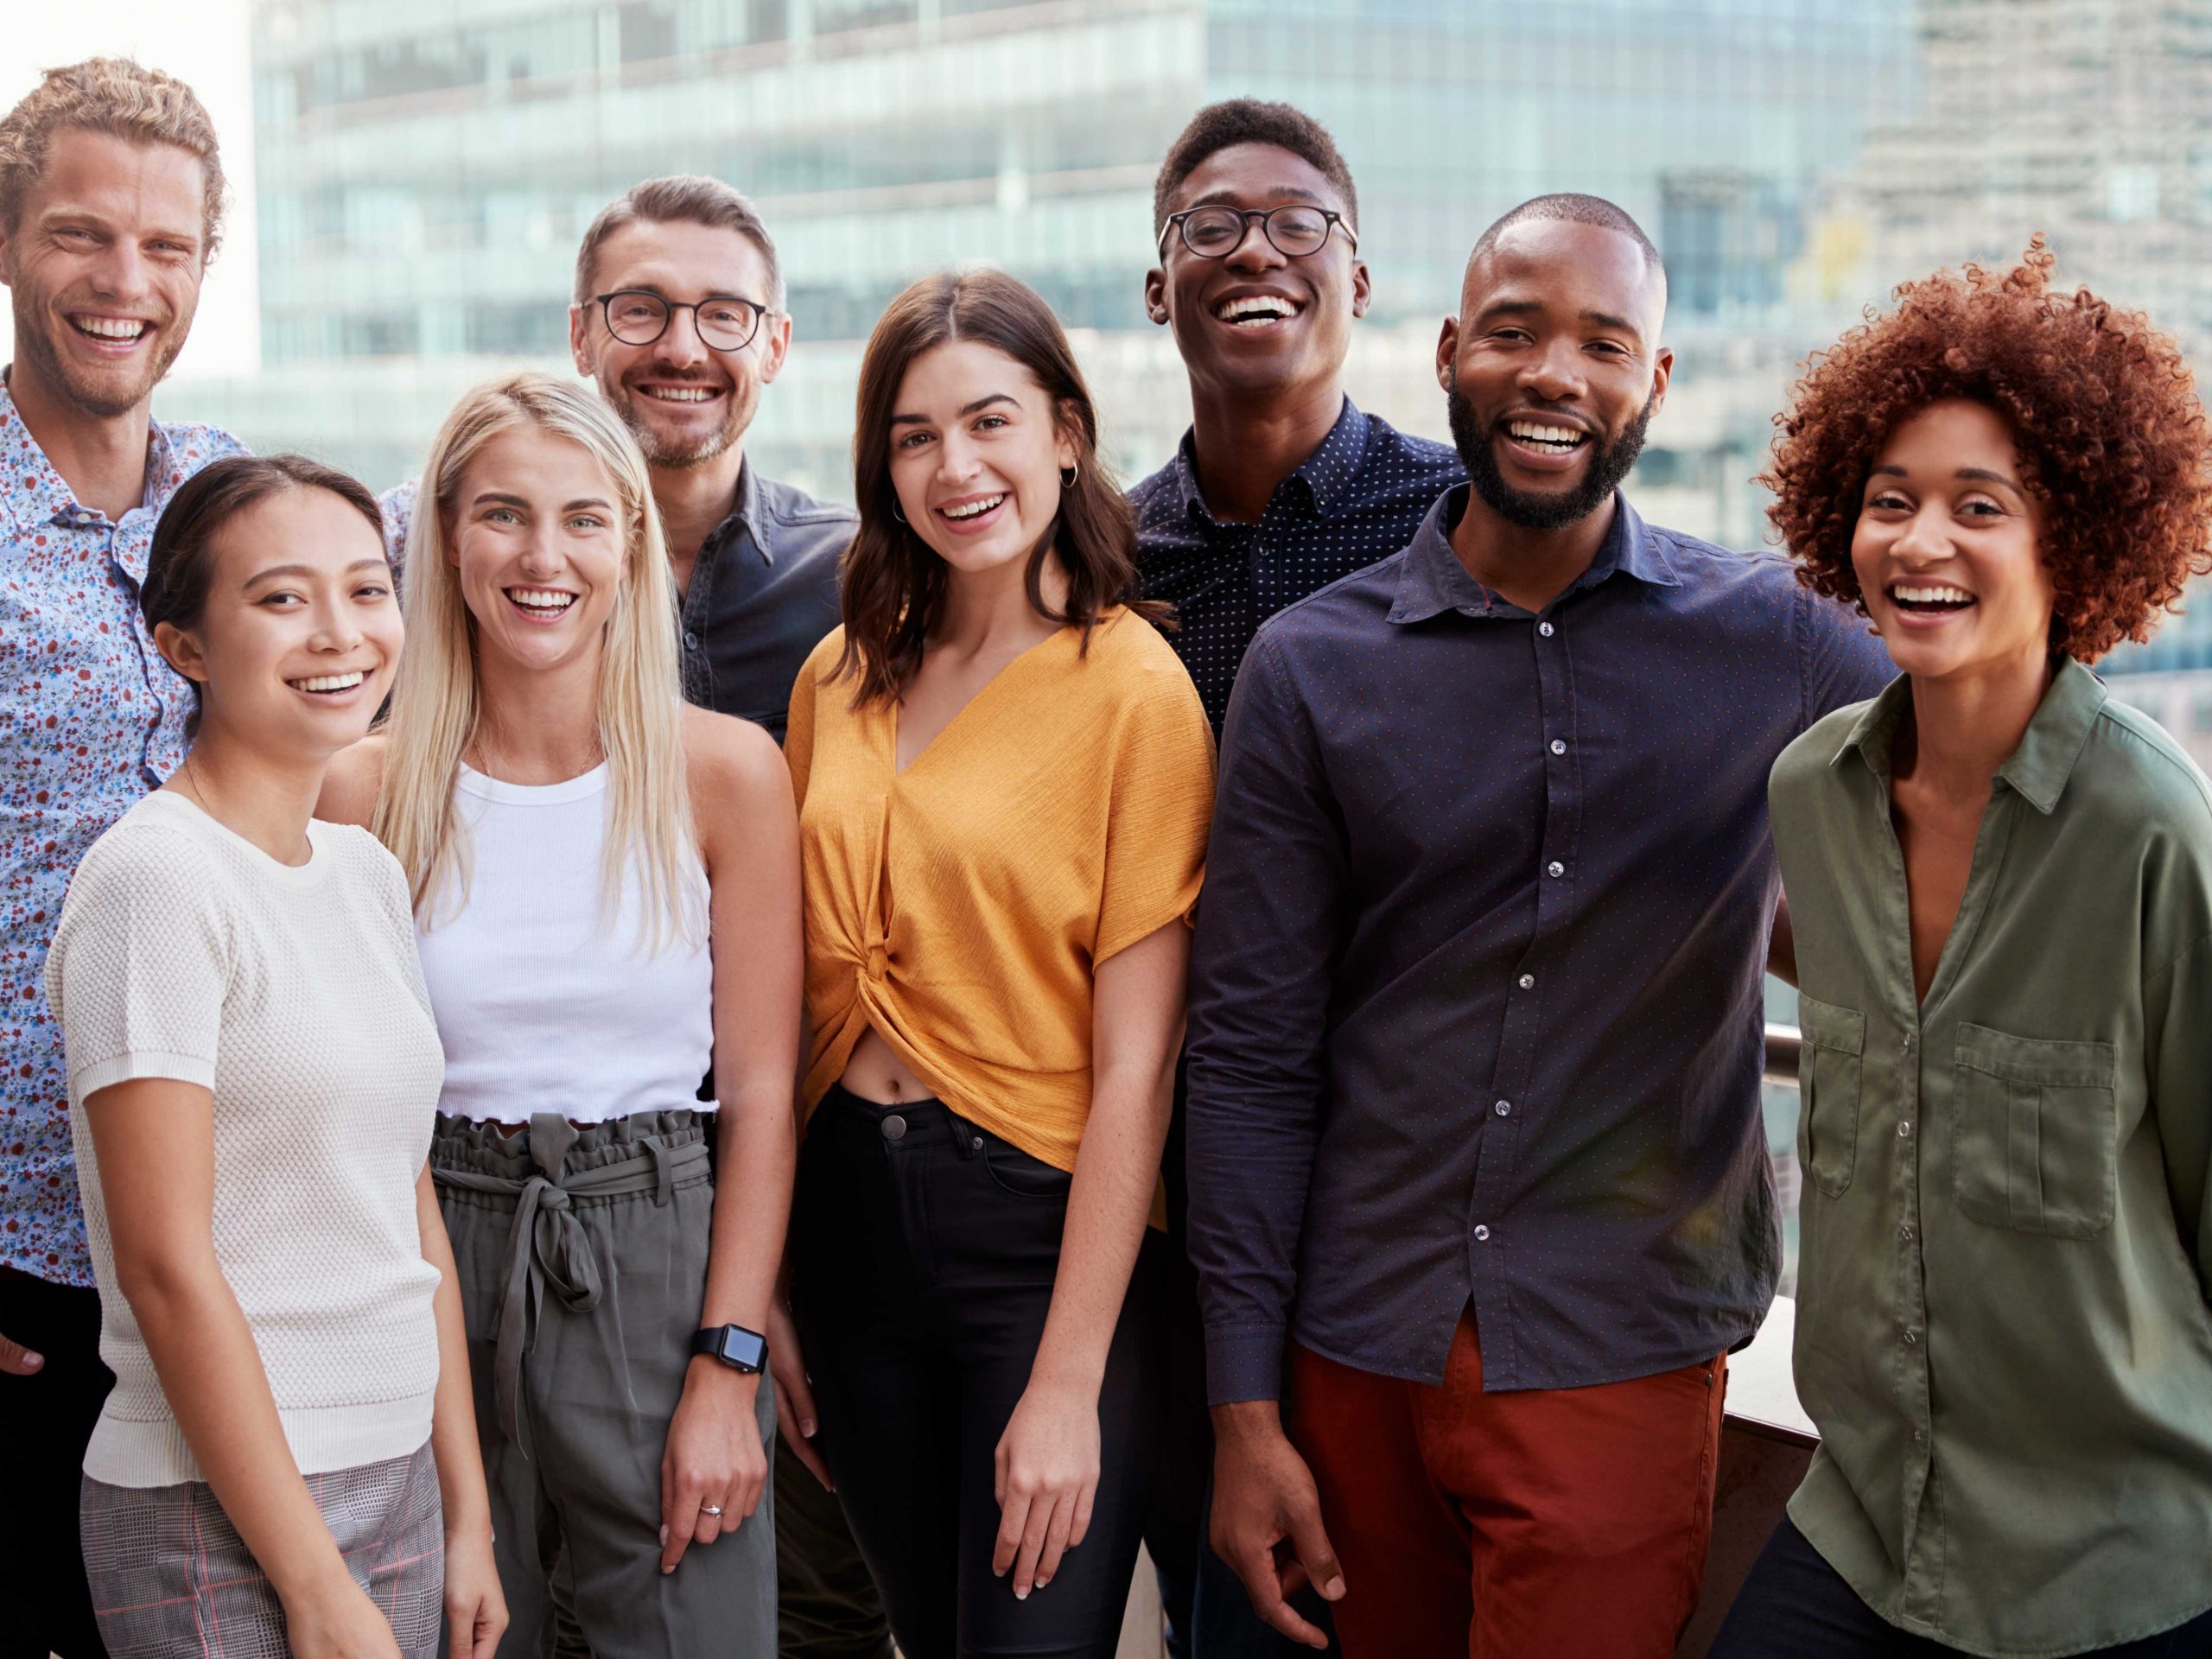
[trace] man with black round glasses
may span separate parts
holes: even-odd
[[[1145,277],[1147,315],[1171,328],[1190,380],[1194,420],[1171,462],[1134,488],[1144,594],[1175,604],[1180,626],[1167,636],[1192,675],[1218,737],[1238,667],[1259,624],[1287,605],[1404,546],[1433,501],[1463,475],[1451,448],[1405,435],[1351,404],[1341,385],[1353,321],[1368,308],[1370,274],[1358,252],[1357,194],[1349,169],[1320,124],[1287,105],[1238,99],[1201,109],[1172,147],[1154,186],[1157,266]],[[1237,1578],[1206,1547],[1206,1478],[1214,1458],[1195,1285],[1179,1253],[1166,1423],[1147,1530],[1179,1659],[1247,1659],[1300,1650],[1257,1618]],[[1180,1241],[1185,1192],[1180,1077],[1166,1160],[1172,1224]],[[1309,1618],[1326,1620],[1319,1602],[1305,1600]]]
[[[1145,594],[1175,603],[1181,626],[1171,638],[1195,680],[1217,735],[1238,665],[1258,624],[1287,604],[1404,546],[1436,498],[1463,477],[1451,448],[1406,435],[1350,404],[1341,383],[1353,321],[1368,309],[1370,276],[1358,250],[1357,194],[1349,169],[1320,124],[1288,105],[1238,99],[1201,109],[1172,148],[1155,183],[1158,266],[1146,276],[1145,304],[1153,321],[1170,327],[1190,380],[1194,420],[1171,462],[1134,488]]]
[[[778,377],[789,349],[792,328],[774,245],[749,200],[719,179],[679,175],[640,182],[602,209],[585,233],[578,255],[569,324],[575,367],[593,379],[637,439],[646,458],[682,601],[683,690],[690,702],[758,721],[781,741],[791,685],[810,650],[839,620],[836,564],[855,522],[850,511],[762,476],[746,461],[744,440],[764,389]],[[402,538],[416,486],[406,484],[385,498],[388,535]]]
[[[783,368],[792,331],[774,246],[749,200],[721,181],[694,175],[649,180],[621,195],[595,219],[579,249],[570,340],[578,371],[593,377],[645,450],[683,604],[683,667],[688,700],[758,721],[781,741],[791,685],[809,652],[839,620],[835,563],[851,536],[852,513],[760,475],[744,461],[744,438],[765,389]]]

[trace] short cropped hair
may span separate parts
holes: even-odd
[[[1306,162],[1325,176],[1342,196],[1344,214],[1357,230],[1358,217],[1357,194],[1351,175],[1330,134],[1318,121],[1289,104],[1237,98],[1209,105],[1198,111],[1173,144],[1157,175],[1154,198],[1155,232],[1165,226],[1177,193],[1192,173],[1217,152],[1238,144],[1258,143],[1281,148]]]
[[[1624,210],[1604,198],[1576,193],[1558,193],[1533,198],[1506,212],[1483,232],[1470,256],[1470,264],[1490,251],[1504,232],[1519,224],[1530,221],[1569,222],[1596,226],[1627,236],[1640,250],[1646,272],[1664,269],[1660,254],[1639,224]]]
[[[575,304],[588,305],[594,295],[596,257],[603,244],[616,232],[634,222],[694,224],[735,232],[751,242],[761,255],[768,279],[767,305],[779,311],[785,307],[785,292],[776,248],[752,200],[718,179],[699,175],[678,175],[653,178],[631,188],[601,210],[587,230],[579,250],[575,275]]]
[[[2018,266],[2001,274],[1972,264],[1899,286],[1895,309],[1868,320],[1811,359],[1779,416],[1771,469],[1762,480],[1777,495],[1768,515],[1813,590],[1866,609],[1850,555],[1866,483],[1885,443],[1901,423],[1938,400],[1967,398],[1993,410],[2009,424],[2027,489],[2044,510],[2040,554],[2056,589],[2051,645],[2087,664],[2126,639],[2142,640],[2192,574],[2206,571],[2212,506],[2208,423],[2180,346],[2138,312],[2118,308],[2084,288],[2058,292],[2049,281],[2054,258],[2037,235]]]
[[[0,232],[13,235],[27,196],[41,175],[54,139],[67,131],[95,131],[138,144],[165,143],[185,150],[200,161],[203,175],[202,263],[212,257],[219,244],[226,187],[215,130],[203,105],[187,83],[125,58],[95,58],[44,72],[40,83],[0,120]]]

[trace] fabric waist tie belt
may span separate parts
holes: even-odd
[[[599,1265],[571,1201],[581,1197],[617,1197],[652,1192],[656,1205],[668,1204],[678,1176],[709,1165],[711,1154],[706,1139],[673,1147],[659,1137],[646,1140],[637,1155],[606,1165],[573,1171],[563,1169],[565,1157],[580,1135],[575,1126],[556,1113],[537,1113],[531,1118],[529,1148],[537,1172],[519,1179],[475,1170],[432,1167],[435,1185],[514,1200],[515,1211],[503,1274],[503,1288],[495,1341],[495,1395],[500,1428],[528,1459],[531,1447],[521,1402],[522,1359],[534,1342],[544,1292],[549,1286],[568,1310],[581,1313],[596,1307],[603,1290]]]

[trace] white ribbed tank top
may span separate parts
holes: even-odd
[[[599,897],[609,771],[605,764],[555,785],[515,785],[461,766],[455,787],[455,813],[471,839],[467,903],[455,913],[450,896],[428,907],[436,925],[416,927],[421,961],[446,1058],[441,1110],[460,1117],[521,1123],[546,1110],[581,1122],[605,1122],[642,1111],[691,1107],[709,1064],[712,1039],[712,968],[707,939],[666,939],[658,954],[648,955],[640,929],[641,889],[634,870],[626,877],[620,908],[603,914]],[[702,918],[708,898],[703,870],[692,897]]]

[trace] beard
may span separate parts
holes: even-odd
[[[92,374],[68,359],[46,327],[47,319],[26,285],[17,285],[12,315],[16,348],[41,383],[89,417],[102,420],[119,419],[142,406],[172,365],[188,333],[190,315],[164,320],[158,338],[137,377],[129,379]]]
[[[1592,454],[1580,482],[1564,492],[1520,491],[1507,483],[1498,467],[1490,431],[1481,426],[1471,404],[1458,391],[1455,368],[1447,393],[1447,410],[1452,438],[1474,491],[1491,511],[1516,527],[1539,531],[1559,530],[1586,518],[1608,502],[1638,460],[1656,404],[1656,391],[1617,439],[1606,445],[1592,435]]]
[[[669,469],[681,469],[703,465],[724,454],[743,435],[758,405],[758,385],[733,378],[723,420],[708,432],[675,435],[658,429],[643,406],[645,397],[620,381],[604,387],[605,396],[637,442],[649,465]]]

